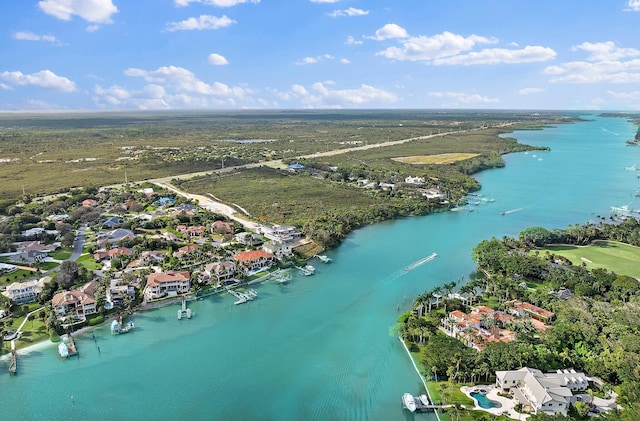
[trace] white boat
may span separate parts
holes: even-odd
[[[60,356],[64,358],[68,358],[69,356],[69,351],[67,345],[63,342],[61,342],[58,346],[58,351]]]
[[[317,255],[317,257],[321,262],[325,263],[329,263],[333,260],[331,258],[325,255]]]
[[[120,332],[121,325],[120,324],[117,320],[113,320],[111,324],[111,333],[114,334],[119,334]]]
[[[303,268],[311,274],[315,273],[315,267],[311,265],[307,265]]]
[[[402,397],[402,401],[405,408],[412,412],[415,412],[416,408],[416,404],[415,399],[410,393],[404,393]]]
[[[418,397],[420,402],[423,406],[428,406],[430,403],[427,396],[423,394]]]

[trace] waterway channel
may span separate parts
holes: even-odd
[[[334,260],[328,265],[312,259],[317,269],[314,276],[295,275],[285,286],[272,281],[254,287],[259,297],[250,303],[234,306],[235,298],[226,294],[189,303],[196,316],[178,321],[176,315],[179,305],[135,314],[136,331],[126,335],[111,335],[107,325],[77,339],[80,357],[62,361],[53,346],[19,358],[17,376],[10,377],[3,361],[0,365],[1,418],[16,420],[349,420],[435,420],[431,414],[408,414],[399,401],[404,391],[419,395],[422,385],[393,330],[397,316],[410,307],[416,295],[439,284],[472,274],[474,267],[470,254],[474,245],[485,238],[515,235],[530,225],[557,229],[610,215],[610,206],[634,203],[639,173],[624,170],[640,161],[639,149],[624,144],[635,135],[635,127],[624,119],[588,116],[592,121],[512,134],[522,143],[551,147],[551,151],[506,155],[507,167],[476,174],[483,185],[480,198],[488,199],[466,210],[391,221],[360,229],[328,255]],[[438,256],[408,271],[402,269],[434,252]]]

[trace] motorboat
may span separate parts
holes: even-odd
[[[427,406],[430,404],[429,400],[427,396],[423,394],[424,395],[420,395],[418,398],[420,402],[423,406]]]
[[[402,401],[405,408],[412,412],[415,412],[416,408],[416,404],[415,399],[410,393],[404,393],[402,397]]]
[[[69,356],[69,351],[67,345],[63,342],[61,342],[58,346],[58,351],[60,356],[64,358],[68,358]]]

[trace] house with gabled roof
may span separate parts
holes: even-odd
[[[97,312],[95,297],[95,293],[98,287],[98,283],[94,281],[90,281],[77,289],[69,291],[63,291],[55,294],[52,300],[52,305],[56,314],[60,319],[70,315],[75,315],[81,317],[86,317],[86,315],[93,314]]]
[[[579,373],[574,370],[558,370],[554,373],[544,373],[540,370],[524,367],[518,370],[502,371],[496,371],[496,386],[504,393],[511,393],[513,397],[523,405],[524,409],[537,414],[542,412],[548,415],[562,414],[566,415],[570,405],[574,402],[572,391],[585,391],[588,386],[589,378],[583,373]]]
[[[211,263],[206,265],[202,274],[202,278],[213,285],[219,285],[223,283],[235,281],[235,276],[237,268],[236,264],[232,261],[223,261]]]
[[[119,255],[128,256],[132,255],[132,250],[128,248],[124,247],[117,247],[119,248],[114,248],[104,251],[100,251],[93,254],[93,258],[98,261],[115,258],[114,257]]]

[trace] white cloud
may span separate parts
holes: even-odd
[[[488,44],[497,43],[496,39],[473,35],[466,37],[446,31],[430,37],[426,36],[419,36],[400,40],[401,47],[390,47],[376,54],[395,60],[424,61],[429,62],[436,59],[455,56],[463,52],[470,50],[479,44]]]
[[[582,50],[589,53],[587,60],[592,61],[615,60],[630,57],[636,57],[640,56],[640,50],[632,48],[621,48],[616,46],[614,42],[608,41],[609,42],[592,43],[588,42],[572,47],[572,51]]]
[[[640,0],[628,0],[627,7],[625,10],[626,11],[632,11],[636,12],[640,11]]]
[[[97,25],[88,25],[86,29],[87,32],[94,32],[98,30],[99,28],[99,26]]]
[[[132,68],[125,70],[124,74],[128,76],[142,78],[147,84],[135,89],[127,89],[117,85],[106,87],[98,85],[94,88],[94,102],[100,106],[121,108],[132,107],[140,109],[206,108],[211,107],[237,107],[237,100],[246,100],[248,95],[253,94],[252,90],[242,87],[232,87],[220,82],[207,83],[198,79],[191,71],[180,67],[172,66],[165,66],[151,71],[142,69]]]
[[[141,77],[146,81],[152,83],[160,84],[166,88],[170,88],[178,92],[194,93],[204,95],[231,96],[241,98],[252,91],[243,88],[237,87],[232,88],[220,82],[216,82],[209,84],[197,79],[195,75],[190,71],[184,68],[175,66],[163,66],[153,71],[149,71],[141,69],[132,68],[125,70],[124,74],[128,76],[137,77]]]
[[[310,2],[315,3],[336,3],[340,1],[341,0],[309,0]]]
[[[273,90],[273,93],[284,100],[291,101],[296,101],[301,105],[308,108],[346,108],[356,106],[362,106],[373,103],[382,103],[386,104],[398,101],[398,97],[393,93],[365,84],[353,89],[331,89],[335,82],[329,81],[314,83],[308,88],[298,84],[292,85],[289,91],[283,92]]]
[[[579,83],[584,84],[605,82],[610,83],[635,83],[640,82],[640,50],[629,48],[619,48],[612,42],[603,42],[601,43],[586,43],[573,47],[573,51],[583,51],[588,53],[586,60],[569,62],[545,68],[544,73],[552,77],[549,81],[557,83]]]
[[[314,57],[306,57],[300,60],[295,63],[297,65],[302,65],[315,64],[323,60],[332,60],[336,58],[332,55],[326,54]]]
[[[439,65],[467,65],[498,64],[503,63],[508,64],[527,63],[534,62],[547,61],[552,59],[556,56],[556,52],[550,48],[538,46],[526,46],[526,48],[515,50],[499,48],[489,49],[484,49],[477,52],[472,52],[434,60],[432,64]]]
[[[351,7],[347,8],[349,9],[337,10],[332,11],[334,12],[328,13],[328,15],[332,17],[355,16],[361,16],[368,15],[369,11],[364,10]]]
[[[640,91],[619,92],[613,91],[607,91],[608,94],[616,98],[621,99],[628,99],[636,101],[640,101]]]
[[[219,17],[208,15],[202,15],[197,18],[192,17],[182,21],[167,23],[167,30],[170,32],[181,30],[215,30],[227,27],[238,22],[229,18],[225,15]]]
[[[119,11],[111,0],[41,0],[38,4],[41,9],[46,13],[62,20],[68,21],[75,15],[91,23],[108,24],[113,22],[111,16]]]
[[[38,35],[32,32],[28,31],[20,31],[15,33],[14,34],[14,38],[18,40],[37,41],[51,42],[52,43],[60,44],[60,40],[57,40],[55,36],[47,35]]]
[[[23,86],[37,86],[57,90],[63,92],[72,92],[76,91],[75,83],[65,77],[59,76],[49,70],[44,70],[30,74],[24,74],[19,71],[10,72],[6,71],[0,73],[0,79],[1,79],[11,84]]]
[[[408,34],[405,29],[396,24],[390,23],[391,24],[386,24],[375,32],[375,36],[368,38],[380,41],[388,39],[403,38],[407,38]]]
[[[519,94],[523,95],[527,95],[544,92],[546,90],[541,88],[529,87],[531,88],[524,88],[517,91]]]
[[[499,99],[495,98],[491,98],[477,94],[467,94],[460,92],[455,92],[445,91],[443,92],[429,92],[429,96],[436,98],[449,99],[453,102],[442,105],[449,106],[465,106],[473,104],[492,103],[500,103]]]
[[[239,4],[248,3],[260,3],[260,0],[175,0],[175,5],[179,7],[187,6],[191,3],[199,3],[212,6],[219,7],[231,7],[235,6]]]
[[[343,58],[339,60],[341,61],[340,62],[343,64],[349,64],[352,62],[349,59]]]
[[[363,44],[363,41],[355,40],[353,36],[348,36],[346,42],[345,40],[345,44],[350,45],[359,45]]]
[[[215,65],[225,65],[229,64],[226,58],[223,56],[219,54],[215,53],[211,53],[208,57],[208,60],[210,64]]]
[[[12,90],[12,88],[10,86],[3,83],[0,83],[0,89],[8,90]]]

